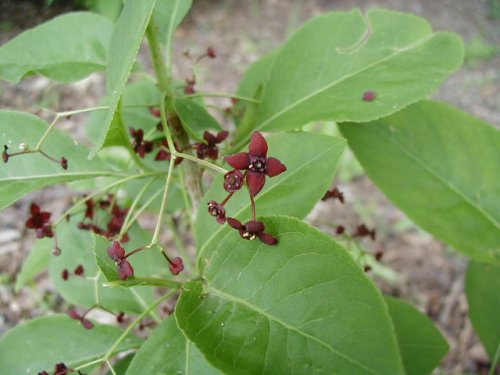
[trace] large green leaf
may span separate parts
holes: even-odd
[[[413,15],[378,9],[372,9],[365,16],[358,10],[342,13],[332,13],[317,17],[307,23],[282,47],[273,64],[260,104],[260,113],[256,129],[269,130],[281,130],[298,128],[312,121],[328,120],[341,121],[370,121],[391,114],[414,102],[430,95],[448,75],[461,65],[463,54],[462,42],[455,33],[433,33],[429,25],[425,20]],[[369,90],[375,91],[378,97],[372,102],[362,100],[363,93]]]
[[[185,338],[184,334],[178,329],[175,317],[172,316],[164,321],[160,326],[158,326],[148,339],[141,347],[134,357],[126,374],[131,375],[156,374],[209,375],[221,374],[220,372],[212,367],[207,361],[195,345]]]
[[[120,124],[111,124],[115,116],[123,90],[126,84],[152,13],[156,0],[145,0],[139,1],[129,0],[125,0],[124,7],[119,17],[110,42],[107,76],[108,109],[93,151],[93,155],[104,146],[116,144],[115,135],[121,131],[112,129]]]
[[[150,287],[139,288],[134,291],[120,287],[104,287],[103,284],[107,282],[106,278],[100,273],[95,260],[94,248],[95,244],[101,244],[100,238],[94,239],[93,235],[87,231],[77,229],[75,221],[57,228],[58,243],[62,251],[60,256],[52,257],[50,265],[50,275],[57,289],[69,303],[84,307],[90,307],[98,303],[102,306],[112,310],[136,313],[143,311],[145,306],[153,301],[153,291]],[[130,260],[137,274],[151,275],[157,272],[157,267],[165,263],[161,258],[157,251],[145,251]],[[149,238],[148,234],[133,226],[130,232],[130,241],[123,246],[129,251],[149,243]],[[66,282],[61,278],[61,273],[65,268],[71,273],[79,264],[83,265],[86,277],[71,275]],[[105,247],[108,241],[103,241]],[[169,267],[165,265],[165,270]]]
[[[27,75],[34,73],[43,75],[51,79],[63,82],[67,82],[79,80],[96,71],[105,69],[107,62],[107,50],[114,25],[106,18],[97,14],[82,12],[76,12],[63,15],[55,18],[21,34],[0,48],[0,78],[16,83]]]
[[[175,109],[191,137],[202,141],[204,131],[213,130],[221,130],[221,126],[213,116],[211,116],[205,108],[191,99],[187,98],[179,98],[175,100]]]
[[[500,265],[487,264],[471,261],[467,271],[465,289],[469,307],[469,315],[473,325],[492,362],[497,358],[497,364],[500,357],[500,327],[499,323],[500,311]]]
[[[341,132],[348,140],[350,146],[370,177],[386,195],[416,223],[439,239],[450,244],[470,257],[487,262],[500,262],[500,201],[498,197],[500,190],[500,176],[498,169],[500,162],[500,132],[487,124],[448,105],[435,102],[423,101],[391,116],[371,123],[361,124],[340,124]]]
[[[445,339],[430,319],[408,303],[398,299],[386,296],[385,301],[388,307],[391,318],[394,325],[406,375],[419,375],[430,374],[439,364],[448,351],[449,347]]]
[[[302,218],[306,216],[328,189],[332,182],[339,158],[345,146],[344,141],[338,138],[314,134],[297,132],[275,135],[268,138],[269,150],[268,156],[278,157],[287,167],[287,171],[276,177],[268,178],[264,189],[257,195],[256,202],[258,215],[269,215],[282,214]],[[226,224],[221,226],[207,213],[206,206],[209,200],[221,202],[227,194],[223,187],[223,180],[220,175],[214,182],[210,190],[206,193],[197,216],[195,226],[195,234],[199,257],[208,257],[220,240],[231,228]],[[229,217],[234,217],[245,222],[251,218],[251,208],[247,190],[243,189],[235,194],[225,207]]]
[[[104,355],[124,331],[117,327],[95,324],[93,329],[86,330],[77,322],[66,316],[53,315],[35,319],[19,325],[5,334],[0,340],[0,374],[37,374],[44,370],[49,371],[53,369],[55,364],[63,362],[70,368],[87,363]],[[143,341],[133,336],[127,336],[116,349],[115,353],[139,347]]]
[[[221,241],[209,260],[203,276],[206,282],[197,281],[186,284],[175,311],[178,324],[189,339],[193,341],[212,364],[223,371],[232,374],[366,374],[395,375],[404,373],[398,351],[395,334],[384,302],[378,290],[362,271],[348,252],[329,236],[295,219],[287,217],[273,217],[265,220],[266,230],[279,238],[278,246],[268,246],[258,241],[244,241],[235,229]]]
[[[99,159],[87,160],[88,149],[81,145],[77,145],[74,140],[54,128],[43,145],[42,150],[51,156],[57,159],[64,157],[68,160],[68,169],[64,170],[59,164],[51,161],[40,154],[23,155],[10,158],[7,164],[2,164],[0,168],[0,209],[3,209],[30,192],[55,184],[81,179],[95,178],[99,176],[114,175],[114,173],[107,170],[104,165]],[[0,138],[2,142],[1,147],[5,144],[9,146],[9,152],[13,153],[19,151],[18,146],[22,143],[34,148],[47,128],[48,124],[37,117],[26,113],[10,111],[0,111]]]

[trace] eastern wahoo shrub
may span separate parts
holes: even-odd
[[[320,200],[334,200],[341,205],[346,199],[339,187],[332,187],[339,158],[349,146],[367,174],[389,199],[423,229],[471,259],[465,284],[472,323],[490,357],[492,375],[500,357],[499,303],[500,277],[500,134],[494,127],[445,103],[427,99],[463,63],[463,41],[453,32],[433,32],[426,21],[413,15],[380,9],[329,13],[311,19],[277,49],[250,66],[235,94],[202,92],[196,66],[219,56],[211,45],[200,56],[184,53],[193,74],[188,77],[173,77],[172,45],[174,33],[191,6],[191,0],[126,0],[115,22],[92,12],[75,12],[59,16],[23,33],[0,47],[0,78],[14,84],[33,74],[63,83],[75,82],[95,72],[106,71],[106,97],[95,107],[56,112],[50,124],[30,113],[0,110],[0,131],[3,163],[0,168],[0,208],[5,208],[32,192],[57,184],[67,184],[74,192],[72,204],[58,217],[44,201],[32,201],[23,221],[29,235],[39,238],[21,272],[19,287],[42,271],[40,264],[47,264],[55,287],[68,304],[66,314],[47,315],[21,324],[0,337],[0,374],[118,374],[431,374],[448,351],[448,343],[429,318],[403,300],[381,294],[371,277],[383,253],[357,253],[350,244],[377,238],[375,229],[361,223],[353,229],[339,224],[335,238],[302,221]],[[85,127],[86,138],[78,142],[58,128],[59,120],[91,112]],[[232,100],[231,108],[218,108],[234,126],[225,130],[204,98],[222,95]],[[144,38],[152,58],[152,75],[136,58]],[[142,225],[147,212],[156,219],[151,232]],[[176,247],[167,244],[164,233],[173,238]],[[334,138],[324,127],[340,131]],[[321,122],[323,127],[305,126]]]

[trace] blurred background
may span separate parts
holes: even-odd
[[[176,33],[175,54],[175,74],[181,80],[191,76],[191,63],[183,55],[187,49],[194,55],[202,55],[210,45],[216,50],[217,58],[204,61],[197,69],[199,91],[235,92],[242,75],[250,64],[279,45],[307,19],[325,12],[348,10],[354,7],[365,9],[379,7],[413,13],[427,19],[435,30],[455,31],[465,40],[466,54],[463,68],[447,80],[434,97],[448,102],[500,128],[500,0],[244,0],[195,0],[192,10]],[[381,263],[371,273],[384,292],[408,300],[434,320],[450,343],[451,350],[438,371],[444,374],[487,373],[487,357],[474,332],[467,315],[467,305],[463,290],[464,272],[467,265],[466,259],[418,228],[387,200],[365,175],[351,154],[347,152],[342,159],[337,179],[332,185],[344,192],[346,202],[342,205],[338,200],[321,201],[308,218],[309,222],[334,235],[336,226],[343,224],[351,233],[360,222],[377,231],[377,240],[363,239],[357,249],[369,253],[383,252]],[[50,279],[44,273],[18,293],[14,292],[15,278],[34,241],[33,235],[25,233],[24,222],[28,215],[29,202],[36,200],[57,213],[62,211],[70,196],[63,186],[33,194],[0,213],[0,335],[20,321],[44,314],[48,310],[64,310],[63,301],[55,294]],[[29,77],[16,86],[0,82],[0,108],[23,110],[44,116],[39,109],[44,108],[60,111],[94,106],[104,95],[105,78],[103,74],[95,74],[84,80],[70,85],[57,84],[42,77]],[[75,10],[97,10],[112,18],[116,16],[120,0],[39,1],[13,0],[0,0],[0,45],[23,31],[59,14]],[[71,121],[63,122],[60,127],[79,137],[83,135],[85,116],[75,116]],[[149,64],[147,49],[143,48],[138,59],[145,65]],[[223,108],[231,104],[226,98],[210,102]]]

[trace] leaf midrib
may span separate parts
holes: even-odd
[[[336,142],[322,152],[317,154],[315,158],[310,160],[299,168],[285,176],[281,182],[282,183],[289,179],[304,168],[313,163],[322,156],[327,153],[334,149],[340,145],[345,145],[345,140],[343,143],[341,139],[333,138]],[[227,226],[220,226],[217,230],[213,232],[211,236],[207,239],[205,243],[198,253],[197,258],[199,260],[207,247],[216,236],[223,230],[227,230]],[[261,198],[274,190],[277,187],[281,185],[277,183],[269,189],[262,192]],[[233,215],[236,217],[241,214],[244,210],[248,209],[250,205],[248,204]]]
[[[396,52],[386,57],[371,64],[369,64],[362,68],[334,81],[318,89],[296,101],[290,104],[270,117],[255,128],[256,130],[262,128],[277,118],[281,116],[295,107],[305,102],[315,96],[318,95],[336,85],[342,83],[342,82],[351,78],[356,75],[361,73],[391,59],[396,56],[411,49],[419,47],[424,44],[439,33],[433,34],[431,33],[425,37],[420,39],[409,45],[405,47],[396,49]]]
[[[265,317],[269,320],[277,323],[286,329],[302,336],[319,344],[343,359],[357,366],[374,374],[383,375],[383,374],[371,368],[367,367],[361,363],[336,349],[332,346],[324,341],[293,326],[261,309],[261,308],[250,303],[246,300],[226,293],[212,286],[208,286],[207,290],[218,296],[243,306]]]
[[[500,225],[489,213],[485,211],[466,195],[460,189],[456,187],[448,181],[442,178],[438,172],[431,168],[428,164],[424,163],[414,154],[404,147],[401,143],[390,137],[389,137],[376,126],[371,127],[381,136],[387,140],[392,143],[404,153],[409,158],[415,162],[425,171],[454,193],[476,211],[478,212],[494,225],[497,230],[500,230]]]

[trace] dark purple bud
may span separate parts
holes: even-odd
[[[2,158],[4,163],[7,163],[9,159],[8,146],[6,145],[4,145],[4,151],[2,153]]]
[[[375,259],[378,261],[380,261],[382,258],[384,254],[382,251],[377,251],[375,254]]]
[[[119,312],[117,316],[116,317],[116,321],[119,323],[123,323],[125,320],[125,316],[124,312]]]
[[[65,269],[61,272],[61,276],[64,281],[67,281],[69,277],[69,271],[66,269]]]
[[[69,310],[67,313],[69,317],[75,320],[81,320],[82,318],[82,316],[75,310]]]
[[[244,182],[244,175],[238,170],[234,170],[229,172],[224,175],[224,188],[227,192],[232,193],[237,191],[243,186]]]
[[[60,164],[64,170],[67,170],[68,166],[68,160],[66,158],[62,157],[60,161]]]
[[[79,276],[83,276],[84,274],[84,269],[83,264],[82,266],[81,264],[77,266],[74,271],[74,274]]]
[[[84,328],[90,330],[88,329],[92,329],[94,326],[94,325],[90,320],[86,319],[81,319],[81,323]]]
[[[374,91],[368,90],[369,91],[365,91],[362,96],[363,101],[370,102],[376,99],[377,95],[378,94]]]
[[[183,271],[184,268],[183,261],[180,257],[174,257],[170,262],[169,268],[170,272],[174,275],[178,275],[179,273]]]
[[[213,59],[216,58],[216,53],[214,48],[212,47],[208,47],[206,52],[207,56]]]
[[[339,235],[341,235],[345,233],[345,227],[341,225],[340,225],[338,226],[337,226],[336,230],[336,234]]]
[[[226,212],[223,206],[217,202],[215,201],[209,201],[208,204],[208,211],[210,215],[215,217],[218,223],[221,224],[225,223],[226,219]]]

